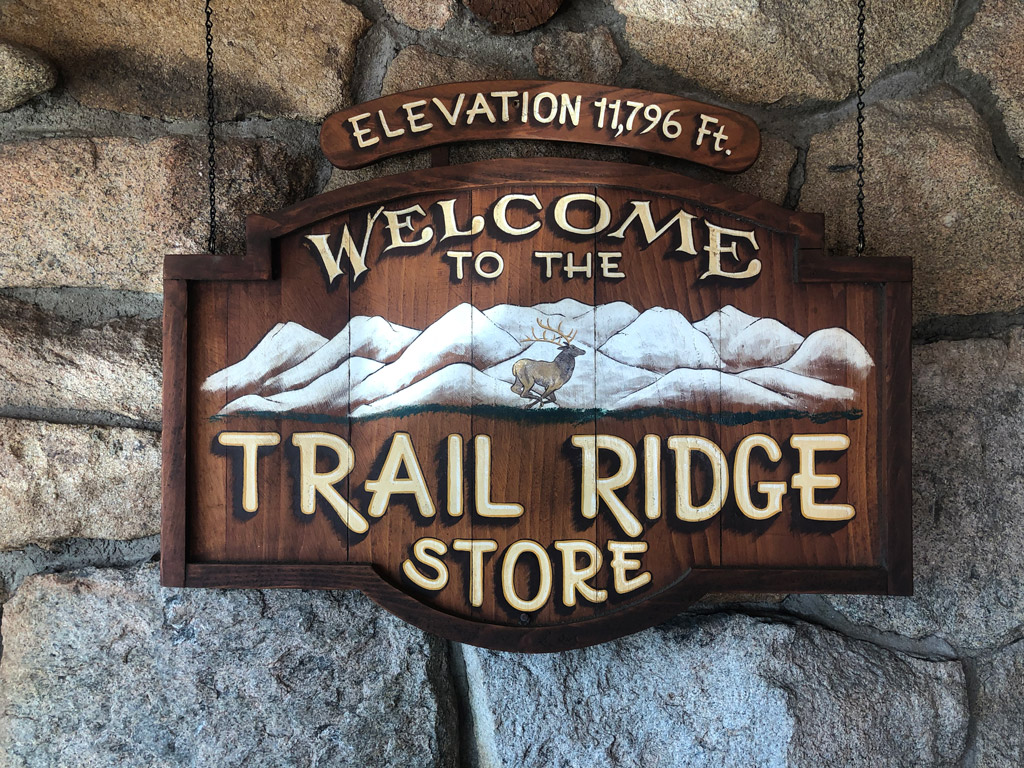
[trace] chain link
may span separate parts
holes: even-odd
[[[864,254],[865,246],[864,169],[864,109],[865,53],[866,49],[865,44],[866,0],[858,0],[857,57],[857,161],[856,165],[857,179],[857,245],[856,250],[858,255]]]
[[[215,253],[216,237],[216,170],[215,147],[215,122],[216,118],[214,84],[213,53],[213,29],[211,0],[206,0],[205,7],[206,49],[206,82],[208,158],[209,228],[207,247],[209,253]]]

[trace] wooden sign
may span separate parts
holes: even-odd
[[[413,624],[449,638],[499,649],[546,651],[583,646],[641,630],[670,616],[706,593],[724,591],[910,593],[910,264],[905,260],[824,258],[821,216],[794,212],[720,186],[640,166],[546,158],[493,161],[428,169],[329,192],[268,216],[250,217],[246,257],[168,256],[165,268],[164,512],[162,582],[169,586],[355,588]]]
[[[506,139],[527,139],[607,145],[676,157],[732,173],[745,170],[755,162],[760,150],[759,128],[748,116],[726,109],[674,96],[646,91],[583,83],[533,80],[459,83],[435,86],[387,96],[331,115],[322,126],[321,145],[327,158],[338,168],[357,168],[391,155],[455,142]]]

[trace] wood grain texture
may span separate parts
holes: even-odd
[[[162,468],[161,556],[160,561],[161,585],[181,587],[185,585],[186,541],[186,489],[188,482],[186,448],[186,417],[188,402],[184,395],[188,377],[186,336],[188,318],[187,285],[184,280],[164,280],[164,302],[162,336],[163,344],[163,389],[162,393],[163,425],[161,440]]]
[[[337,215],[341,211],[349,211],[411,196],[444,194],[483,186],[492,187],[515,183],[545,185],[581,180],[596,187],[641,190],[700,202],[701,206],[710,210],[728,211],[734,218],[800,237],[800,250],[824,248],[822,215],[791,210],[753,195],[737,191],[727,186],[666,171],[629,164],[562,158],[509,158],[418,170],[376,179],[324,193],[261,217],[268,222],[259,235],[265,239],[275,239],[297,229]]]
[[[759,129],[752,119],[735,111],[667,94],[595,84],[541,80],[514,80],[445,84],[393,94],[340,111],[326,118],[321,129],[321,146],[329,161],[339,168],[357,168],[389,156],[444,144],[472,141],[522,139],[606,145],[683,159],[730,173],[748,169],[758,157],[761,145]],[[580,95],[580,115],[576,126],[567,118],[543,123],[536,115],[546,118],[551,100],[544,98],[536,114],[531,99],[542,93],[556,97],[555,112],[562,114],[562,93],[572,102]],[[434,99],[450,114],[459,106],[464,115],[474,106],[478,94],[483,94],[494,121],[483,111],[468,125],[468,118],[449,120]],[[651,130],[643,115],[648,105],[656,105],[663,119]],[[606,106],[602,120],[601,103],[620,105],[614,119],[622,124],[614,129],[612,111]],[[424,116],[409,125],[406,105],[417,105],[413,111]],[[517,93],[505,103],[491,93]],[[728,138],[723,144],[710,134],[720,130]],[[642,105],[632,121],[628,120],[634,108],[626,103]],[[670,128],[663,129],[667,115],[672,114]],[[523,121],[523,93],[528,113]]]
[[[269,259],[257,259],[246,256],[223,254],[173,254],[165,257],[164,266],[164,280],[219,280],[226,281],[249,280],[268,280],[271,276]]]
[[[902,282],[910,282],[912,278],[912,263],[909,258],[897,257],[864,257],[842,258],[825,256],[820,250],[801,250],[797,265],[797,279],[801,283],[871,282],[893,283]]]
[[[506,650],[551,651],[601,642],[660,622],[709,591],[836,591],[905,594],[911,589],[909,393],[910,274],[900,260],[842,260],[831,266],[822,254],[823,218],[794,212],[727,188],[641,166],[547,159],[496,161],[432,168],[334,191],[249,221],[247,258],[260,269],[190,256],[169,271],[192,278],[168,280],[165,288],[164,584],[215,587],[356,588],[415,625],[450,638]],[[346,339],[344,358],[356,354],[352,338],[338,335],[357,318],[423,331],[463,304],[475,308],[461,332],[474,340],[488,327],[479,314],[507,304],[526,308],[567,299],[600,307],[623,301],[639,313],[662,306],[695,323],[724,308],[778,321],[805,338],[822,329],[842,328],[857,338],[874,362],[874,371],[863,384],[849,367],[831,371],[833,385],[857,390],[856,409],[819,420],[788,412],[758,420],[702,417],[724,413],[721,396],[688,412],[639,412],[627,418],[592,410],[562,392],[557,403],[585,415],[572,418],[514,418],[487,405],[353,418],[355,377],[345,383],[343,409],[327,416],[310,413],[216,415],[239,395],[276,396],[273,389],[227,391],[203,388],[205,378],[247,356],[282,324],[293,323],[325,340]],[[665,441],[672,435],[701,435],[722,448],[731,469],[738,442],[754,431],[770,436],[783,448],[782,460],[753,463],[751,481],[790,482],[799,458],[789,435],[848,434],[850,448],[819,457],[819,471],[839,475],[840,488],[818,492],[820,503],[852,504],[856,516],[840,523],[806,520],[795,488],[790,488],[778,515],[760,522],[742,515],[733,488],[721,495],[721,510],[705,523],[678,519],[675,460]],[[311,516],[297,512],[297,455],[292,436],[319,430],[346,440],[355,452],[354,468],[335,489],[366,517],[393,436],[409,433],[435,513],[427,516],[411,493],[396,494],[364,534],[347,529],[322,498]],[[638,225],[613,242],[600,233],[574,235],[553,226],[553,202],[571,195],[604,199],[618,222],[637,199],[650,200],[652,221],[661,225],[682,209],[694,218],[693,243],[682,251],[683,229],[651,243]],[[604,500],[593,518],[581,513],[581,488],[590,470],[594,481],[617,471],[617,461],[604,455],[591,470],[583,466],[577,437],[608,435],[635,452],[637,472],[615,495],[641,521],[642,532],[628,532]],[[502,590],[502,561],[509,548],[525,540],[538,542],[552,565],[551,598],[535,610],[517,610]],[[754,280],[707,279],[711,226],[756,230],[761,271]],[[259,454],[258,512],[239,509],[241,461],[215,447],[224,430],[274,432],[281,444]],[[561,588],[565,562],[557,542],[582,541],[602,552],[603,566],[586,584],[609,597],[566,606]],[[334,249],[343,226],[367,248],[369,270],[355,281],[346,273],[330,283],[308,236],[328,235]],[[417,539],[442,541],[448,580],[441,588],[417,586],[403,568]],[[488,520],[475,502],[478,434],[491,437],[490,500],[522,504],[521,518]],[[650,584],[618,595],[609,564],[613,542],[647,542],[638,573],[650,573]],[[591,381],[595,405],[608,379],[623,373],[602,356],[593,351],[577,358],[572,381]],[[660,515],[645,516],[645,437],[660,439]],[[496,545],[483,559],[484,604],[470,606],[470,559],[454,542],[487,539]],[[525,352],[484,362],[474,341],[470,357],[447,350],[432,371],[457,362],[505,377]],[[495,279],[474,273],[471,258],[457,277],[452,250],[501,253],[505,270]],[[494,212],[500,198],[536,193],[541,209],[522,198],[505,215],[512,228],[538,227],[526,238],[495,227]],[[530,598],[538,589],[539,572],[527,555],[511,577],[516,594]],[[440,240],[444,225],[437,200],[449,200],[459,229],[483,215],[481,230]],[[621,252],[622,279],[598,274],[596,253],[612,247]],[[461,471],[450,476],[446,441],[451,434],[463,440]],[[707,465],[696,463],[692,488],[697,500],[710,494]],[[388,247],[396,231],[408,242],[431,226],[436,234],[415,249]],[[562,271],[571,251],[578,266],[589,252],[595,269],[589,276]],[[463,514],[452,514],[446,497],[449,482],[462,483]],[[582,228],[594,213],[579,199],[567,215]],[[537,252],[561,252],[549,277]],[[550,362],[557,351],[542,344],[528,356]],[[747,249],[727,269],[738,272],[756,253]],[[315,461],[320,473],[334,466],[326,454]]]
[[[884,421],[886,428],[883,444],[887,476],[881,485],[886,491],[885,505],[888,512],[888,526],[885,559],[888,575],[887,592],[894,595],[913,595],[913,564],[912,469],[913,463],[911,434],[912,424],[911,331],[911,284],[902,282],[886,285],[885,304],[885,325],[888,342],[885,357],[885,395],[882,402],[885,412]]]

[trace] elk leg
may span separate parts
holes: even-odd
[[[552,385],[542,392],[538,399],[538,405],[542,406],[547,403],[555,404],[555,391],[559,386]]]
[[[524,397],[530,397],[531,402],[524,407],[528,409],[543,404],[543,400],[541,396],[535,393],[530,392],[528,395],[524,395]]]
[[[540,406],[544,404],[545,400],[543,393],[535,393],[532,389],[521,395],[532,400],[525,408],[529,409],[535,406]]]
[[[527,374],[525,375],[522,374],[517,377],[516,385],[513,386],[513,390],[522,397],[527,398],[532,397],[532,390],[535,385],[535,380]],[[520,389],[515,389],[517,385]]]

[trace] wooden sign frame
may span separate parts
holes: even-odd
[[[822,216],[795,212],[722,186],[640,166],[546,158],[493,161],[429,169],[380,179],[323,194],[267,216],[248,217],[245,256],[205,255],[167,255],[164,270],[163,502],[161,583],[174,587],[358,589],[391,612],[424,629],[450,639],[501,650],[548,651],[582,647],[641,630],[662,622],[709,592],[839,592],[904,595],[912,591],[910,394],[910,262],[906,259],[824,257]],[[702,209],[745,221],[792,241],[792,279],[794,284],[864,285],[875,300],[877,339],[877,497],[870,502],[878,524],[873,533],[871,565],[850,567],[692,567],[645,599],[585,620],[566,620],[542,626],[485,623],[431,607],[396,585],[379,564],[367,562],[261,562],[195,558],[190,543],[190,489],[200,482],[190,451],[193,361],[205,342],[197,329],[196,302],[208,286],[222,283],[259,284],[279,280],[281,239],[343,211],[359,211],[383,202],[431,194],[448,195],[489,185],[554,186],[576,178],[599,189],[633,186],[648,192],[698,202]]]

